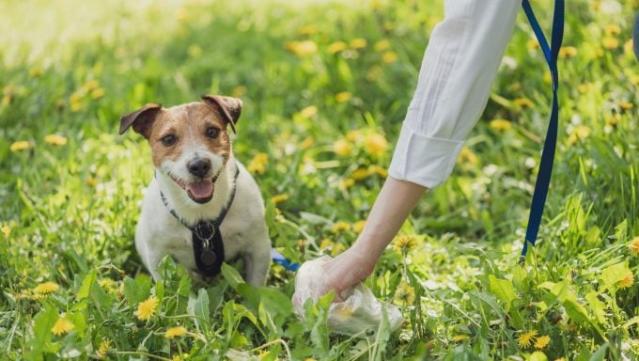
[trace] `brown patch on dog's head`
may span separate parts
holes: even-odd
[[[215,95],[204,95],[201,97],[204,102],[208,104],[216,110],[223,117],[227,124],[230,124],[232,129],[235,134],[236,132],[236,124],[241,114],[243,104],[240,99],[231,97]]]
[[[120,129],[121,134],[131,127],[146,138],[151,146],[153,162],[156,168],[171,176],[175,182],[190,193],[191,198],[197,202],[208,197],[198,197],[198,193],[207,195],[208,188],[203,186],[202,182],[214,181],[231,155],[231,144],[227,128],[229,124],[234,129],[241,112],[242,103],[239,99],[221,96],[204,96],[201,101],[166,108],[153,104],[148,105],[121,118]]]
[[[229,158],[231,149],[229,136],[226,127],[226,121],[207,105],[202,102],[195,102],[164,109],[158,115],[148,138],[152,150],[153,162],[157,168],[164,159],[176,160],[182,156],[184,151],[190,148],[199,148],[220,156],[225,160]]]
[[[122,117],[120,123],[119,134],[122,134],[128,130],[128,128],[132,126],[137,133],[141,134],[147,138],[156,115],[161,109],[161,105],[150,103],[143,107]]]

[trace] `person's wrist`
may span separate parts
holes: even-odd
[[[352,247],[362,254],[370,255],[368,256],[374,259],[374,263],[381,256],[385,249],[385,243],[380,243],[379,240],[381,238],[380,235],[374,235],[373,232],[368,232],[364,231],[358,238]]]
[[[357,263],[361,265],[362,270],[365,274],[367,278],[373,271],[378,260],[381,255],[381,252],[368,244],[364,242],[357,241],[351,248],[351,252],[354,257],[358,259]]]

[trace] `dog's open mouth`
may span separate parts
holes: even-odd
[[[196,182],[186,184],[185,189],[188,195],[191,199],[197,203],[205,203],[211,200],[213,196],[214,188],[214,182],[210,179],[203,179],[203,180]]]
[[[214,191],[214,179],[208,178],[193,182],[185,182],[176,178],[171,176],[172,180],[181,187],[194,202],[201,204],[206,203],[212,199]]]

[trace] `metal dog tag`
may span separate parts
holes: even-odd
[[[216,253],[208,249],[204,249],[200,255],[200,259],[203,264],[208,267],[214,265],[217,259]]]

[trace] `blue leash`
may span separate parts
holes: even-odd
[[[564,17],[565,13],[564,0],[556,0],[554,6],[554,12],[552,30],[552,42],[550,47],[528,0],[523,0],[522,5],[528,19],[543,52],[552,76],[552,84],[553,98],[550,119],[541,157],[538,174],[533,195],[525,238],[520,260],[524,262],[528,249],[528,244],[535,245],[537,238],[552,173],[558,130],[558,116],[559,106],[557,93],[559,84],[557,60],[563,39],[564,27]]]
[[[285,268],[287,270],[292,272],[296,272],[299,268],[300,264],[291,261],[285,257],[280,253],[274,249],[271,249],[271,257],[274,263],[278,264]]]
[[[541,157],[538,174],[532,200],[526,234],[520,260],[524,262],[528,249],[528,244],[535,245],[548,192],[553,166],[558,130],[558,116],[559,106],[557,93],[559,84],[557,60],[563,39],[565,10],[564,0],[555,0],[552,32],[552,43],[549,44],[528,0],[522,0],[522,6],[542,50],[552,76],[552,86],[553,98],[550,119]],[[271,255],[273,262],[282,266],[286,269],[293,272],[297,271],[300,265],[289,260],[272,248]],[[639,34],[639,25],[635,31]],[[639,46],[635,43],[636,52]]]

